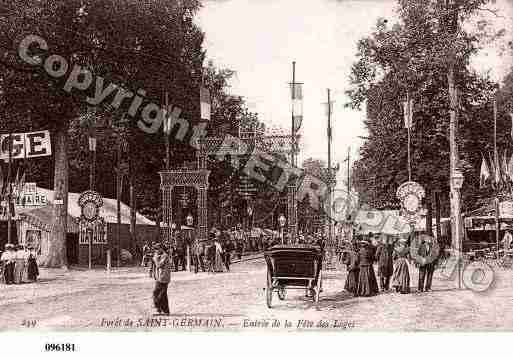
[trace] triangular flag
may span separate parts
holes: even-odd
[[[211,101],[209,89],[202,87],[200,89],[200,101],[201,119],[207,121],[209,121],[211,117]]]
[[[409,121],[411,127],[413,124],[413,118],[414,104],[413,99],[410,99],[409,102]]]
[[[480,188],[485,187],[483,186],[487,183],[486,182],[490,176],[490,172],[485,159],[482,156],[482,160],[480,172]]]
[[[18,167],[16,172],[16,176],[14,182],[13,181],[12,186],[15,188],[11,191],[16,194],[18,192],[19,188],[18,189],[19,181],[19,167]]]
[[[26,172],[24,172],[20,179],[19,184],[20,188],[19,192],[20,191],[22,194],[24,191]]]
[[[507,161],[507,151],[505,148],[504,155],[502,161],[501,167],[502,171],[502,178],[505,184],[508,183],[510,175],[509,176],[509,171]]]

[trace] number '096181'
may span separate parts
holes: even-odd
[[[45,346],[45,351],[50,352],[74,352],[75,350],[75,344],[69,343],[46,343]]]

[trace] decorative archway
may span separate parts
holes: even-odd
[[[172,189],[177,186],[194,187],[197,191],[198,221],[197,240],[206,240],[208,235],[207,193],[209,185],[208,179],[211,172],[207,169],[207,157],[227,152],[235,157],[247,155],[248,149],[261,151],[265,153],[290,155],[292,152],[297,153],[298,149],[292,145],[291,136],[284,135],[266,136],[253,134],[249,137],[239,135],[238,142],[229,144],[227,149],[222,137],[203,137],[197,140],[198,148],[196,155],[197,161],[192,167],[175,170],[167,170],[159,172],[161,178],[162,202],[164,229],[164,239],[168,241],[171,239],[171,226],[173,222]],[[287,204],[289,232],[294,238],[297,232],[297,214],[296,183],[292,183],[287,186]]]
[[[207,201],[208,179],[211,172],[205,169],[191,170],[193,169],[181,169],[179,170],[172,170],[159,172],[161,178],[162,202],[164,229],[164,238],[169,241],[171,237],[171,226],[173,222],[172,192],[174,187],[192,187],[196,189],[197,193],[197,201],[198,215],[197,226],[198,230],[197,237],[198,241],[207,239]]]

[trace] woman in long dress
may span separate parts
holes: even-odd
[[[17,250],[15,254],[14,280],[14,284],[19,284],[23,283],[25,269],[26,259],[26,254],[24,250],[22,245],[18,245]]]
[[[344,288],[348,293],[356,294],[358,287],[359,267],[358,254],[355,250],[349,250],[344,252],[342,256],[343,262],[347,267],[347,275]]]
[[[410,279],[408,261],[407,257],[409,252],[409,248],[406,242],[399,242],[396,246],[394,254],[394,258],[396,258],[394,265],[394,272],[393,276],[392,285],[397,293],[405,294],[410,293]]]
[[[359,267],[358,286],[356,296],[373,296],[377,294],[379,290],[373,266],[374,258],[374,252],[367,241],[361,241],[360,243],[361,247],[359,253]]]
[[[224,256],[224,251],[221,244],[220,239],[219,233],[216,233],[214,241],[215,251],[215,261],[214,268],[215,272],[223,272],[224,262],[223,258]]]
[[[29,282],[33,282],[37,281],[37,277],[39,276],[38,266],[37,264],[35,252],[32,250],[30,250],[28,259],[27,278]]]

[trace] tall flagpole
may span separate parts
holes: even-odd
[[[293,105],[292,106],[291,127],[291,137],[292,148],[291,155],[291,164],[294,168],[295,166],[295,129],[294,108],[294,100],[296,95],[295,72],[295,67],[296,63],[294,60],[292,63],[292,101]]]
[[[328,243],[330,251],[329,256],[329,261],[331,264],[332,256],[332,215],[331,211],[332,205],[332,177],[331,154],[331,140],[332,136],[331,129],[331,110],[330,89],[327,89],[327,95],[328,99],[327,108],[327,114],[328,122],[327,126],[328,148],[328,232]]]
[[[496,185],[495,196],[495,222],[496,226],[495,230],[496,238],[496,255],[497,261],[499,258],[499,251],[500,221],[499,205],[498,192],[498,181]],[[494,128],[494,149],[495,171],[494,176],[496,176],[498,171],[497,169],[499,165],[498,157],[497,144],[497,108],[496,93],[494,97],[493,104]],[[496,181],[498,180],[496,177]]]
[[[410,99],[409,92],[407,92],[406,104],[406,108],[407,130],[407,135],[408,141],[407,145],[408,165],[408,181],[411,182],[411,153],[410,149],[411,143],[411,134],[410,130],[412,122],[411,116],[410,103]]]
[[[296,192],[296,179],[294,182],[288,186],[288,224],[290,237],[293,242],[296,236],[297,228],[297,215]],[[294,108],[297,92],[296,94],[296,90],[295,67],[296,63],[294,60],[292,63],[292,82],[291,86],[292,90],[291,92],[292,96],[291,127],[291,165],[294,169],[296,166],[296,158],[295,154],[296,148],[296,129]]]

